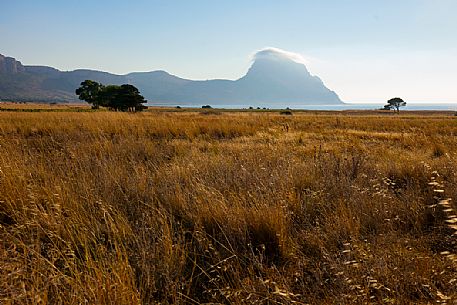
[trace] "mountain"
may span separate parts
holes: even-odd
[[[263,106],[274,107],[275,104],[282,105],[286,104],[295,107],[312,104],[338,104],[342,103],[336,93],[328,89],[318,77],[311,75],[304,64],[284,52],[273,49],[265,49],[256,54],[252,64],[246,75],[237,80],[224,80],[220,79],[203,81],[196,81],[179,78],[164,71],[142,72],[136,72],[123,75],[117,75],[105,72],[90,70],[60,71],[51,67],[41,66],[24,66],[18,61],[11,57],[0,56],[0,100],[27,101],[68,102],[78,102],[77,96],[73,93],[82,81],[89,79],[105,84],[131,84],[137,87],[150,104],[171,105],[192,105],[197,106],[206,104],[243,107],[250,106]]]

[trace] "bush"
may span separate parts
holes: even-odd
[[[286,111],[281,111],[280,114],[283,115],[293,115],[292,111],[288,110],[284,110]]]

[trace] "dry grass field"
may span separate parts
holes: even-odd
[[[457,295],[457,118],[448,113],[386,115],[378,113],[325,113],[303,112],[288,116],[273,112],[204,112],[152,110],[136,114],[105,112],[0,112],[0,304],[190,304],[211,303],[234,304],[429,304],[433,303],[456,304]]]

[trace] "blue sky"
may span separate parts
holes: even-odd
[[[409,101],[438,102],[457,102],[457,33],[457,0],[324,0],[320,1],[302,0],[279,1],[265,0],[233,0],[229,1],[207,0],[149,0],[124,1],[52,0],[8,0],[2,3],[0,13],[0,53],[14,57],[28,65],[36,64],[53,66],[62,70],[89,68],[121,74],[134,71],[146,71],[162,69],[179,76],[192,79],[239,78],[247,71],[253,52],[266,47],[274,47],[302,54],[311,73],[320,76],[326,85],[337,92],[343,100],[357,102],[381,102],[393,96],[400,96]]]

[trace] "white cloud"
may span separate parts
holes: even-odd
[[[310,60],[302,55],[301,54],[288,51],[277,48],[271,47],[266,47],[256,52],[251,56],[252,60],[254,60],[264,58],[274,59],[275,58],[282,59],[284,58],[292,60],[298,63],[307,64],[309,64]]]

